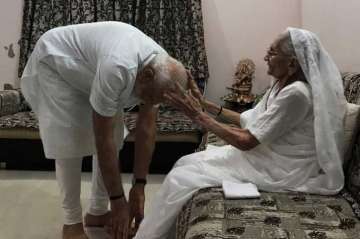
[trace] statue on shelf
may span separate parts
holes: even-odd
[[[250,104],[254,101],[255,97],[251,92],[252,86],[252,81],[254,77],[255,67],[254,63],[251,59],[245,58],[247,59],[241,59],[238,64],[236,68],[235,77],[235,81],[231,87],[226,87],[232,92],[222,97],[222,100],[232,108],[237,105],[243,105]]]

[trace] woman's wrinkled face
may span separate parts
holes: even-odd
[[[267,73],[277,79],[282,79],[288,76],[289,75],[289,71],[290,57],[282,52],[280,46],[281,40],[281,36],[280,36],[273,42],[267,52],[267,53],[264,58],[268,65],[268,69]]]

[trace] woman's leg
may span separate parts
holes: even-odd
[[[66,159],[59,159],[55,160],[56,168],[56,176],[58,184],[59,185],[62,198],[62,206],[64,213],[63,239],[80,238],[86,238],[84,233],[82,221],[82,210],[80,198],[81,190],[81,170],[82,158],[70,158]]]

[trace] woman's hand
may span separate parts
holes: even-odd
[[[177,83],[176,82],[176,87],[174,91],[166,93],[164,96],[168,103],[170,104],[181,111],[192,120],[196,122],[196,118],[202,111],[202,107],[200,102],[194,95],[193,97],[192,91],[186,91]]]
[[[187,71],[188,81],[188,88],[190,89],[191,93],[200,103],[202,107],[204,107],[205,101],[204,97],[201,92],[191,74],[190,71]]]

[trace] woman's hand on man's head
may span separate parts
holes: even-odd
[[[177,82],[175,90],[168,92],[164,95],[165,98],[168,103],[181,111],[192,120],[195,120],[198,115],[202,112],[202,107],[200,102],[193,94],[191,90],[185,91]]]

